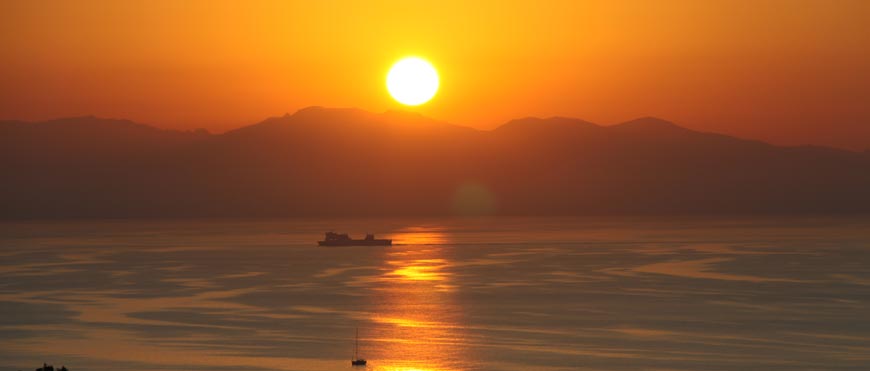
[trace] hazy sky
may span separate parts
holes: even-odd
[[[870,1],[529,1],[349,2],[327,1],[274,2],[170,1],[0,1],[0,119],[41,119],[86,114],[130,119],[162,127],[183,128],[205,127],[218,132],[309,106],[356,107],[377,112],[401,107],[387,95],[384,79],[390,64],[407,54],[428,58],[441,73],[441,90],[430,103],[412,109],[441,120],[487,129],[516,117],[563,115],[609,124],[644,116],[658,116],[688,127],[787,144],[812,143],[864,149],[870,147]]]

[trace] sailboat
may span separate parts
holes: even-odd
[[[356,337],[354,351],[354,356],[351,362],[353,367],[354,366],[365,366],[367,363],[367,361],[358,357],[359,341],[359,332],[357,327],[356,332]]]

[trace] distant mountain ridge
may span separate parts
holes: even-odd
[[[156,217],[382,216],[480,214],[517,215],[792,213],[870,213],[870,154],[822,147],[783,147],[716,134],[693,131],[654,117],[641,118],[613,126],[602,126],[581,120],[561,117],[516,119],[487,132],[429,119],[419,114],[396,111],[377,114],[357,109],[310,108],[220,134],[163,130],[125,120],[99,119],[91,116],[30,123],[0,121],[0,170],[4,175],[0,205],[1,218]]]

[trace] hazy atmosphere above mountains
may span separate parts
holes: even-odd
[[[394,111],[378,114],[360,110],[313,107],[217,135],[204,132],[162,130],[128,121],[83,117],[31,123],[1,122],[0,170],[8,174],[0,202],[3,218],[57,217],[240,216],[467,215],[550,215],[870,212],[870,154],[820,147],[779,147],[760,142],[689,130],[658,118],[643,118],[611,126],[601,126],[574,118],[526,118],[511,121],[487,132],[436,121],[415,113]]]

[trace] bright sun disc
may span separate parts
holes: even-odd
[[[394,64],[387,75],[387,88],[391,96],[399,102],[406,105],[414,106],[422,104],[428,101],[434,96],[438,89],[439,85],[439,78],[436,70],[430,63],[420,58],[414,57],[409,57],[401,60]]]

